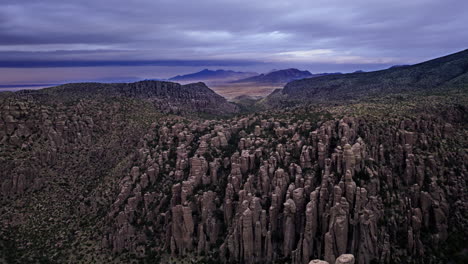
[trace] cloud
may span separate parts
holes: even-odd
[[[361,64],[412,63],[465,49],[468,37],[465,33],[468,17],[464,14],[468,7],[468,1],[448,0],[401,0],[387,1],[361,0],[349,1],[327,0],[256,1],[248,0],[203,0],[193,1],[171,0],[77,0],[73,1],[51,0],[38,1],[30,0],[15,1],[3,0],[0,4],[0,51],[3,55],[0,60],[7,61],[24,61],[25,53],[33,56],[28,60],[65,60],[80,59],[84,61],[100,60],[145,61],[175,60],[186,61],[234,60],[243,61],[345,64]]]
[[[4,61],[0,61],[0,68],[49,68],[72,67],[115,67],[126,66],[124,67],[133,66],[158,66],[177,67],[188,66],[192,67],[201,66],[216,66],[220,67],[239,66],[248,66],[258,64],[260,63],[254,61],[228,60],[117,60],[112,60],[26,60]]]
[[[377,57],[370,57],[358,56],[346,54],[340,54],[330,49],[317,49],[313,50],[305,50],[291,51],[278,53],[273,55],[273,61],[284,62],[284,61],[301,62],[317,63],[338,64],[347,64],[351,63],[358,64],[387,64],[398,63],[402,62],[395,58]]]

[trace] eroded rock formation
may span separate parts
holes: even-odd
[[[244,115],[225,120],[188,119],[180,117],[157,117],[138,112],[136,103],[115,101],[105,104],[106,111],[100,110],[103,102],[85,100],[67,105],[44,106],[36,99],[10,99],[1,102],[0,137],[2,146],[1,197],[6,209],[2,213],[2,235],[14,232],[15,243],[37,254],[44,248],[52,248],[54,253],[47,255],[53,261],[80,262],[59,250],[87,252],[98,260],[127,260],[133,257],[142,260],[194,257],[214,259],[224,263],[354,263],[435,262],[449,259],[447,246],[464,240],[455,234],[466,234],[467,217],[466,176],[467,155],[463,146],[466,142],[466,111],[462,108],[446,108],[446,112],[418,113],[408,117],[391,116],[384,119],[370,115],[359,116],[343,115],[313,117],[308,109],[282,110]],[[32,229],[48,238],[44,241],[31,237]],[[129,121],[145,119],[139,126]],[[37,225],[33,217],[39,217],[43,223]]]

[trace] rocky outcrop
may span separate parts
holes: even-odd
[[[332,263],[339,264],[354,264],[355,262],[354,256],[351,254],[342,254],[344,255],[340,255],[336,260],[336,262],[332,262]],[[317,259],[309,261],[309,264],[328,264],[329,262]]]
[[[354,256],[351,254],[342,254],[344,255],[340,255],[336,260],[335,264],[354,264],[355,262]]]
[[[186,207],[181,205],[178,205],[172,208],[172,223],[171,227],[172,231],[171,246],[171,252],[174,254],[179,254],[184,255],[193,248],[193,244],[194,224],[190,207]]]

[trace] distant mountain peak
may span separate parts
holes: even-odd
[[[189,74],[183,75],[178,75],[169,79],[171,81],[177,81],[188,82],[199,81],[222,80],[229,80],[227,81],[234,80],[244,78],[256,75],[258,73],[250,72],[238,72],[230,70],[216,69],[218,70],[203,69],[201,71]]]
[[[326,73],[322,74],[315,75],[306,70],[302,71],[298,69],[294,68],[287,68],[289,69],[277,70],[264,74],[262,74],[255,76],[235,81],[235,83],[259,83],[280,84],[284,84],[294,80],[296,80],[318,76],[327,75]]]

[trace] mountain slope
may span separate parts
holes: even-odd
[[[191,81],[205,81],[212,80],[210,81],[219,80],[234,80],[248,77],[256,75],[258,73],[250,72],[237,72],[229,70],[217,70],[213,71],[213,70],[204,69],[202,71],[190,74],[184,75],[178,75],[169,79],[171,81],[184,81],[182,82]]]
[[[65,100],[72,100],[86,98],[105,97],[125,97],[139,99],[152,102],[158,110],[167,113],[190,113],[227,114],[238,112],[238,107],[232,104],[209,88],[203,83],[195,83],[184,85],[176,83],[160,81],[142,81],[133,83],[116,83],[112,84],[98,83],[73,83],[40,90],[29,91],[21,91],[17,94],[27,94],[42,97],[46,96],[56,98],[60,101]]]
[[[340,101],[344,100],[357,99],[365,97],[372,97],[405,92],[423,92],[449,88],[466,90],[468,83],[468,49],[460,52],[443,57],[410,66],[395,67],[381,71],[333,75],[304,79],[291,82],[286,85],[282,91],[277,91],[269,95],[267,99],[262,102],[266,104],[291,101],[310,102]]]

